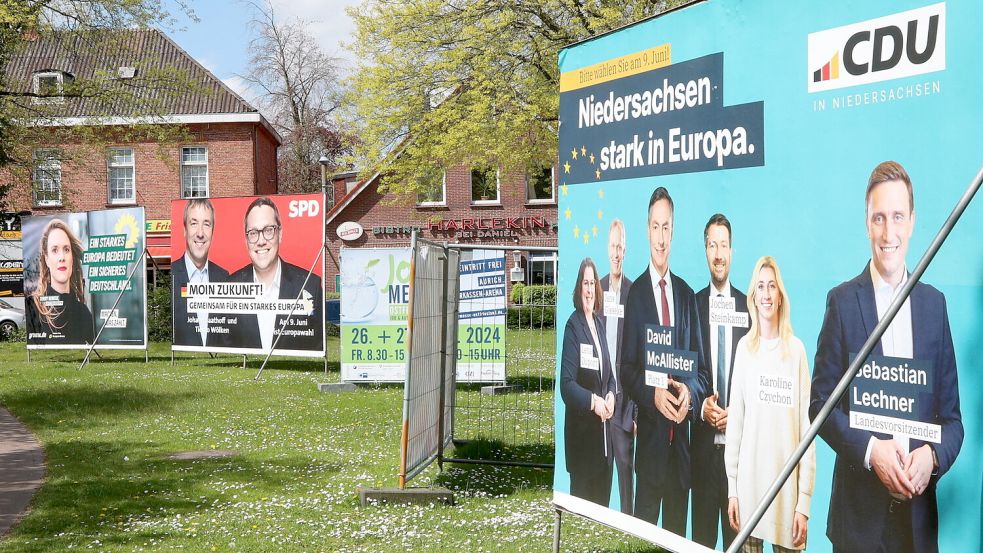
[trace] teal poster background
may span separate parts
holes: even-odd
[[[607,235],[613,218],[622,219],[626,228],[624,275],[634,280],[647,268],[649,253],[646,225],[648,199],[657,186],[666,186],[674,201],[674,226],[669,268],[698,292],[710,282],[702,235],[709,216],[721,211],[731,220],[733,252],[730,281],[746,293],[754,262],[765,254],[777,259],[789,296],[794,334],[804,342],[811,371],[829,290],[863,272],[871,254],[865,227],[865,187],[872,169],[883,160],[896,160],[906,168],[914,185],[915,220],[906,263],[911,271],[983,163],[979,134],[983,121],[979,92],[983,81],[979,61],[983,38],[977,27],[983,19],[983,4],[971,0],[792,3],[765,1],[713,1],[697,4],[566,49],[560,53],[560,73],[565,74],[666,44],[671,46],[671,66],[722,53],[722,71],[718,79],[721,109],[698,105],[634,121],[644,128],[664,129],[696,119],[733,124],[719,113],[729,107],[761,102],[761,135],[754,138],[761,163],[743,163],[736,157],[725,163],[674,169],[665,165],[597,172],[604,146],[613,141],[631,143],[634,132],[627,123],[593,126],[589,132],[578,128],[577,102],[584,97],[585,88],[561,91],[559,225],[558,326],[574,312],[570,299],[582,258],[592,257],[601,276],[608,273]],[[945,294],[958,368],[961,409],[965,438],[955,464],[938,485],[940,551],[981,551],[983,432],[983,376],[978,366],[983,336],[983,200],[977,196],[921,280]],[[944,47],[944,68],[912,76],[896,76],[890,69],[875,77],[882,80],[809,93],[809,84],[818,68],[809,58],[809,34],[873,20],[928,6],[944,8],[944,23],[937,38]],[[816,439],[817,469],[809,526],[808,551],[831,551],[825,532],[835,454],[822,439]],[[569,493],[562,427],[565,405],[556,393],[556,492]],[[588,514],[625,530],[615,484],[608,509]],[[595,86],[620,90],[619,79]],[[924,26],[915,50],[924,50]],[[741,112],[736,118],[755,119],[754,113]],[[662,75],[648,87],[662,88]],[[848,81],[841,59],[841,79]]]

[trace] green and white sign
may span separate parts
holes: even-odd
[[[460,270],[460,297],[458,321],[457,381],[472,382],[505,381],[506,279],[506,267],[505,252],[489,250],[461,251]]]
[[[375,381],[398,382],[404,380],[407,344],[408,340],[407,315],[409,298],[411,253],[408,248],[341,248],[341,359],[342,381]]]

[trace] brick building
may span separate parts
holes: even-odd
[[[277,155],[281,138],[255,107],[251,106],[158,29],[132,29],[105,35],[105,43],[78,45],[56,33],[26,38],[5,66],[7,81],[12,89],[50,95],[33,101],[56,104],[52,115],[41,124],[50,126],[97,128],[102,141],[108,143],[104,151],[96,151],[72,141],[38,146],[33,153],[37,166],[31,173],[32,187],[14,187],[22,192],[8,202],[17,212],[34,214],[93,210],[138,205],[146,208],[149,252],[159,267],[169,266],[170,224],[170,203],[172,199],[204,196],[217,197],[277,193]],[[173,69],[194,85],[185,92],[167,95],[149,87],[136,98],[156,107],[152,123],[184,126],[188,139],[180,143],[161,145],[151,137],[140,138],[140,133],[128,132],[134,124],[147,123],[147,119],[112,115],[112,111],[89,98],[59,97],[58,92],[71,81],[109,75],[123,83],[141,78],[141,71],[153,71],[155,66]]]
[[[526,174],[500,174],[457,165],[435,176],[432,189],[418,197],[400,198],[380,193],[378,189],[380,174],[360,182],[351,173],[333,178],[334,207],[327,213],[326,287],[328,291],[340,291],[340,248],[409,246],[412,232],[416,229],[420,237],[439,242],[508,246],[507,265],[513,270],[517,264],[521,271],[510,271],[512,280],[532,284],[555,284],[556,252],[533,252],[523,249],[532,246],[557,247],[557,188],[554,167]],[[340,238],[338,230],[343,227],[345,239]]]

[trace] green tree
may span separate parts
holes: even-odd
[[[595,36],[685,3],[681,0],[369,0],[348,12],[357,24],[353,47],[360,64],[353,79],[350,103],[354,111],[349,116],[358,127],[361,143],[357,151],[365,172],[384,164],[388,172],[382,186],[392,193],[414,195],[420,193],[428,170],[463,163],[520,172],[552,165],[556,159],[559,97],[558,52],[566,45]]]
[[[140,53],[128,30],[173,25],[172,10],[180,10],[194,20],[194,14],[183,0],[0,0],[0,176],[0,209],[9,209],[13,198],[23,195],[31,185],[31,175],[38,162],[33,155],[34,148],[46,145],[71,145],[60,152],[64,159],[81,167],[94,150],[102,151],[108,143],[143,139],[157,142],[163,146],[184,138],[187,132],[181,127],[164,123],[167,101],[197,86],[184,72],[169,67],[151,55]],[[113,57],[136,69],[134,78],[124,79],[112,71],[100,70],[90,74],[65,76],[56,87],[38,87],[25,75],[7,73],[29,45],[39,40],[56,47],[58,54],[50,63],[67,68]],[[65,124],[65,117],[85,114],[84,124]],[[124,126],[107,124],[118,117],[132,122]]]

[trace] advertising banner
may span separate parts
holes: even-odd
[[[101,349],[145,349],[147,344],[146,305],[146,273],[143,269],[142,255],[145,249],[144,211],[142,207],[127,208],[45,216],[24,217],[22,221],[25,307],[27,322],[27,348],[32,349],[86,349],[92,344],[99,329],[106,325],[95,348]]]
[[[0,213],[0,298],[11,303],[14,307],[23,308],[23,257],[21,224],[20,215],[13,213]]]
[[[176,200],[171,203],[171,256],[173,323],[172,349],[178,351],[220,352],[242,354],[268,354],[280,334],[274,354],[291,356],[323,357],[325,349],[323,286],[324,260],[321,254],[324,223],[323,197],[319,194]]]
[[[407,322],[410,282],[411,250],[407,248],[343,248],[341,252],[341,358],[342,381],[401,382],[405,380],[406,349],[408,336]]]
[[[505,381],[506,291],[506,260],[504,251],[486,250],[461,251],[458,326],[457,375],[458,382],[472,382]]]
[[[341,350],[342,380],[356,382],[404,382],[405,372],[408,304],[409,300],[411,249],[407,248],[343,248],[341,252]],[[456,377],[458,382],[492,382],[505,380],[505,252],[486,250],[474,250],[461,252],[458,344]]]
[[[983,163],[976,137],[983,123],[979,99],[982,4],[968,0],[798,3],[760,1],[699,3],[566,48],[560,55],[558,328],[555,505],[642,537],[674,551],[725,550],[762,498]],[[751,538],[796,551],[981,551],[983,427],[980,371],[974,369],[983,329],[983,202],[977,197],[953,231],[760,522],[752,529]]]

